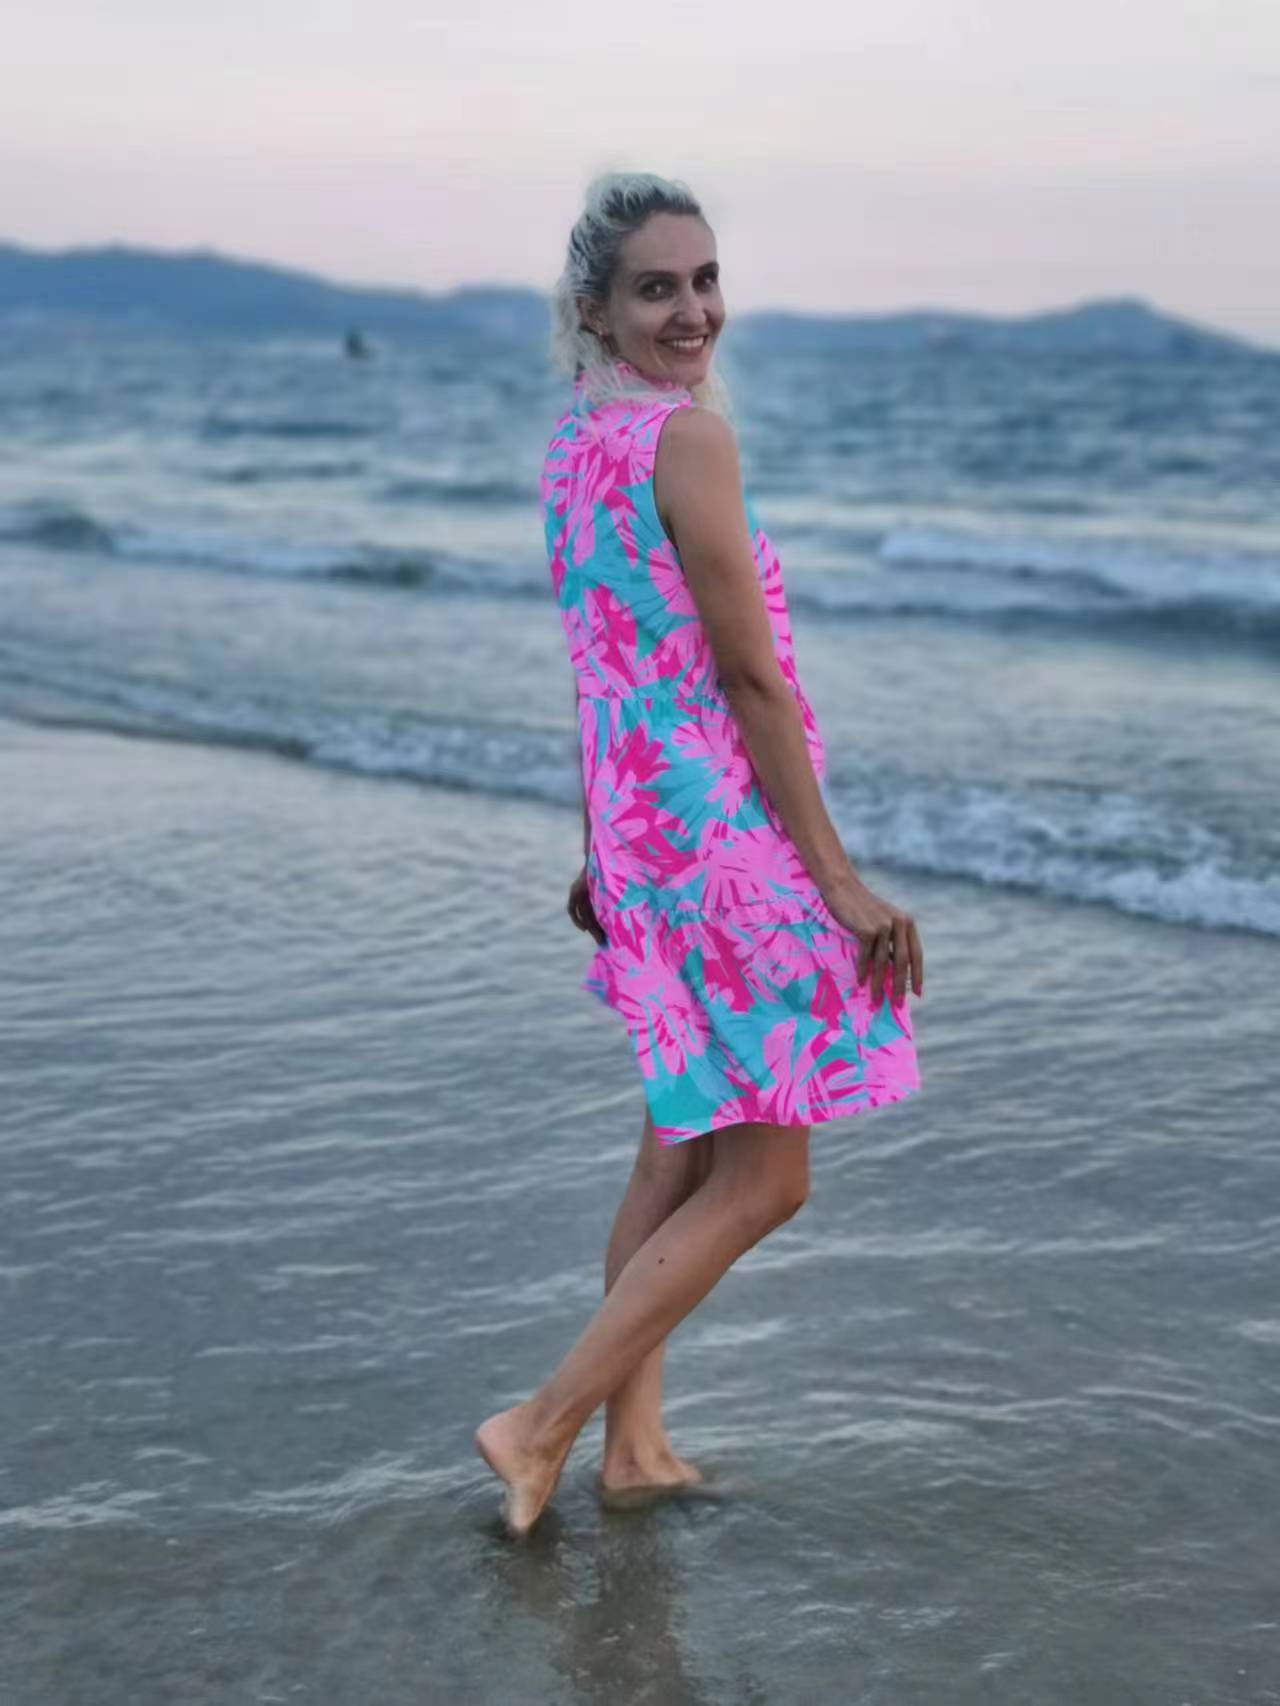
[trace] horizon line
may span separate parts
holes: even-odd
[[[29,244],[15,237],[0,236],[0,249],[8,248],[49,259],[109,251],[125,251],[170,259],[206,259],[317,281],[341,291],[415,295],[432,302],[466,291],[507,291],[549,299],[551,290],[533,283],[478,279],[434,289],[421,284],[355,282],[312,267],[274,260],[204,244],[187,247],[166,247],[119,237],[52,247]],[[1220,338],[1248,346],[1264,354],[1280,353],[1280,345],[1260,342],[1256,334],[1222,329],[1212,323],[1194,320],[1179,311],[1166,309],[1138,293],[1106,292],[1050,306],[1012,310],[949,307],[922,303],[886,308],[805,308],[782,303],[737,310],[740,318],[763,314],[787,314],[806,319],[848,319],[893,318],[909,315],[948,315],[1002,321],[1025,319],[1102,305],[1129,305]]]

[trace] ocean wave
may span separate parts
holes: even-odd
[[[833,819],[847,844],[876,861],[1072,901],[1102,903],[1134,915],[1209,928],[1237,928],[1280,936],[1280,885],[1272,862],[1260,857],[1253,868],[1226,836],[1165,803],[1119,790],[1067,783],[1038,785],[889,776],[876,773],[828,789]]]
[[[1196,633],[1228,641],[1243,640],[1273,643],[1280,638],[1280,608],[1260,609],[1191,598],[1129,605],[1109,598],[1090,601],[1075,593],[1066,593],[1047,584],[1034,587],[985,582],[976,577],[964,582],[901,584],[863,575],[842,580],[793,577],[786,592],[791,610],[859,620],[886,618],[933,618],[989,624],[1023,622],[1038,626],[1048,623],[1099,634],[1127,633],[1139,640],[1147,635]]]
[[[835,822],[855,862],[871,861],[1079,902],[1099,903],[1136,915],[1178,924],[1280,935],[1280,883],[1264,848],[1253,861],[1224,835],[1160,799],[1075,784],[1026,784],[944,778],[869,769],[828,778],[823,787]],[[4,659],[4,712],[27,721],[85,726],[122,733],[274,751],[283,756],[352,773],[508,797],[525,797],[578,810],[578,763],[572,732],[487,719],[437,715],[408,708],[330,706],[125,677],[79,660],[74,670],[12,650]]]
[[[858,554],[871,568],[830,571],[802,569],[788,575],[787,600],[792,611],[837,618],[926,617],[983,621],[1034,619],[1105,631],[1214,633],[1219,637],[1271,641],[1280,638],[1280,560],[1262,552],[1228,551],[1097,540],[1068,541],[903,526],[863,537]],[[545,563],[539,555],[497,563],[441,551],[373,542],[323,542],[137,523],[109,523],[72,505],[38,500],[0,510],[0,540],[46,549],[91,553],[118,559],[258,575],[342,580],[427,593],[464,593],[543,600],[550,596]]]
[[[377,544],[331,544],[128,524],[109,525],[75,507],[54,503],[32,503],[0,513],[0,540],[56,550],[88,552],[128,562],[160,562],[253,575],[349,580],[391,586],[423,588],[443,579],[444,561],[430,552]],[[449,585],[464,578],[455,567]]]
[[[327,420],[310,416],[286,416],[228,415],[212,414],[204,418],[199,427],[200,436],[211,439],[225,439],[245,437],[262,437],[292,439],[320,439],[360,437],[369,435],[371,428],[364,423],[340,418]]]
[[[891,529],[880,544],[879,557],[883,563],[905,571],[946,569],[1032,582],[1048,582],[1095,597],[1146,609],[1212,607],[1264,614],[1280,613],[1280,557],[1269,553],[1199,546],[1193,550],[1170,541],[1092,538],[1055,538],[1033,535],[989,534],[931,527],[903,526]]]
[[[117,733],[275,752],[282,756],[369,777],[393,778],[501,796],[531,797],[553,804],[579,804],[577,758],[571,747],[574,736],[487,719],[436,716],[407,708],[332,707],[242,693],[213,693],[177,682],[142,681],[81,663],[74,676],[38,666],[32,658],[1,654],[0,711],[18,720],[49,725],[86,727]]]
[[[298,480],[324,480],[350,478],[364,474],[366,465],[362,459],[346,458],[288,462],[259,462],[238,464],[222,470],[212,470],[208,476],[214,482],[240,486],[251,485],[271,485]]]
[[[453,475],[434,475],[422,474],[393,480],[385,484],[377,495],[384,501],[395,503],[440,502],[462,506],[508,505],[527,504],[533,511],[538,501],[537,486],[509,480],[482,477],[470,479]]]
[[[0,540],[23,543],[63,551],[80,551],[113,554],[115,541],[110,529],[90,515],[69,505],[49,504],[45,505],[23,505],[7,513],[0,513]]]

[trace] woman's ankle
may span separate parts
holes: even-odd
[[[561,1403],[539,1391],[517,1407],[529,1450],[548,1457],[555,1457],[568,1448],[581,1430],[585,1420],[567,1411]]]
[[[632,1434],[606,1439],[602,1453],[602,1462],[609,1470],[643,1469],[668,1461],[675,1455],[666,1434],[646,1432],[643,1436]]]

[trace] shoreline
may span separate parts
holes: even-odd
[[[8,1521],[21,1565],[6,1599],[32,1678],[64,1664],[70,1602],[79,1639],[132,1678],[141,1621],[191,1669],[192,1600],[172,1594],[176,1559],[227,1615],[329,1628],[337,1550],[347,1614],[385,1632],[386,1582],[430,1535],[429,1566],[413,1566],[413,1602],[437,1676],[446,1622],[451,1665],[507,1672],[516,1646],[449,1598],[449,1582],[491,1578],[495,1490],[469,1443],[476,1422],[525,1396],[565,1352],[599,1299],[604,1246],[641,1134],[642,1093],[624,1028],[578,985],[592,946],[563,911],[577,847],[574,816],[544,804],[384,783],[253,752],[0,723],[0,776],[10,833],[0,844],[0,1139],[7,1159]],[[640,1572],[674,1548],[645,1627],[659,1640],[669,1602],[711,1624],[753,1584],[856,1605],[870,1573],[926,1571],[940,1613],[974,1621],[1005,1605],[1000,1644],[1040,1654],[1045,1601],[971,1569],[975,1553],[1052,1573],[1054,1617],[1096,1632],[1120,1551],[1164,1556],[1188,1528],[1198,1536],[1178,1580],[1208,1609],[1222,1574],[1261,1594],[1276,1473],[1265,1414],[1276,1328],[1264,1313],[1275,1152],[1275,944],[941,882],[883,882],[921,921],[929,993],[914,1009],[923,1089],[900,1104],[813,1128],[811,1199],[800,1217],[748,1254],[672,1337],[664,1384],[675,1445],[740,1491],[694,1524],[678,1509],[621,1532],[594,1497],[603,1414],[589,1422],[557,1490],[548,1529]],[[843,1650],[820,1619],[802,1631],[820,1666]],[[380,1641],[355,1666],[366,1694],[386,1672]],[[1239,1626],[1206,1608],[1201,1646]],[[222,1665],[230,1651],[213,1635],[194,1646]],[[762,1561],[761,1519],[783,1548]],[[557,1639],[558,1618],[520,1639]]]

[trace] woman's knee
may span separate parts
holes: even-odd
[[[771,1229],[793,1218],[806,1203],[809,1193],[808,1167],[801,1172],[788,1172],[784,1177],[773,1183],[763,1196],[762,1205],[770,1224]]]
[[[794,1217],[808,1200],[809,1188],[807,1179],[802,1183],[796,1183],[779,1192],[775,1200],[775,1206],[778,1217],[777,1223],[780,1224]]]
[[[704,1175],[701,1157],[693,1153],[694,1143],[665,1146],[659,1145],[648,1118],[633,1170],[638,1185],[648,1194],[666,1201],[672,1209],[680,1205],[697,1187]]]
[[[763,1184],[736,1195],[731,1209],[737,1222],[740,1241],[746,1247],[754,1245],[792,1219],[807,1199],[807,1192],[796,1186],[770,1186]]]
[[[808,1127],[744,1126],[720,1134],[712,1180],[730,1195],[740,1213],[758,1237],[791,1219],[804,1206],[809,1194]]]

